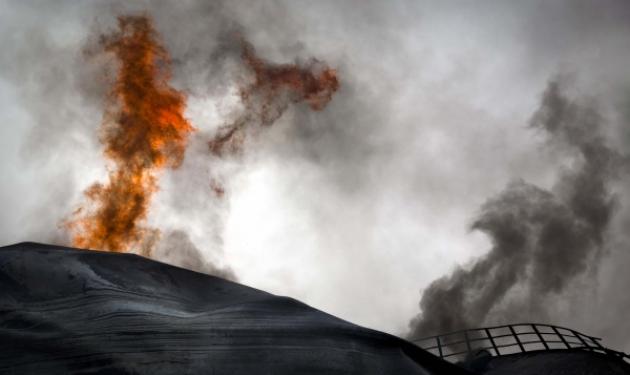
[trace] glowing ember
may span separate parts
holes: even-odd
[[[146,218],[151,198],[158,189],[157,180],[158,172],[165,167],[177,168],[182,162],[189,133],[194,130],[190,123],[184,118],[185,98],[183,94],[169,86],[170,72],[170,60],[167,52],[160,44],[150,20],[144,16],[119,17],[119,30],[113,34],[102,36],[101,43],[104,52],[113,54],[120,63],[116,80],[108,98],[107,107],[101,130],[101,139],[105,146],[105,157],[114,162],[115,168],[109,174],[108,184],[95,183],[85,193],[90,203],[78,208],[66,225],[73,233],[73,245],[78,247],[114,251],[127,251],[134,247],[147,249],[158,231],[141,225]]]

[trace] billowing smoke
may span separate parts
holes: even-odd
[[[220,128],[220,132],[211,139],[208,144],[212,153],[219,155],[227,151],[236,152],[240,151],[245,141],[246,131],[250,128],[258,126],[271,126],[287,109],[290,103],[306,102],[312,110],[318,111],[323,109],[332,98],[333,94],[338,90],[339,84],[336,71],[317,59],[312,59],[303,66],[296,64],[276,65],[268,62],[257,56],[253,46],[242,39],[242,58],[246,65],[253,74],[252,82],[246,84],[240,88],[240,96],[244,104],[244,110],[234,121]]]
[[[266,61],[257,55],[253,46],[242,38],[232,41],[241,46],[241,57],[247,72],[246,77],[239,81],[239,96],[242,102],[242,109],[228,123],[221,126],[208,142],[209,151],[216,157],[213,161],[220,163],[222,157],[238,155],[245,151],[248,136],[255,134],[263,128],[272,126],[292,104],[306,103],[312,111],[320,111],[326,107],[339,87],[339,83],[336,71],[329,67],[325,63],[313,58],[303,64],[298,62],[293,64],[276,64]],[[215,172],[210,182],[210,186],[216,197],[223,198],[226,192],[224,184],[226,177]]]
[[[559,78],[551,81],[543,95],[541,105],[531,120],[531,128],[544,132],[553,146],[567,154],[572,161],[570,166],[560,172],[554,187],[549,191],[521,180],[512,182],[503,192],[485,202],[471,229],[482,231],[490,237],[493,245],[490,251],[479,259],[469,268],[458,268],[452,274],[434,281],[423,293],[420,303],[421,313],[411,321],[409,336],[414,338],[502,322],[509,322],[546,320],[553,305],[551,299],[560,296],[578,276],[597,271],[604,249],[606,232],[615,210],[616,200],[610,189],[610,183],[618,174],[623,158],[606,145],[602,132],[604,121],[593,104],[572,99],[567,95],[564,80]]]

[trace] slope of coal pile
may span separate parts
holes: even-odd
[[[257,374],[463,374],[467,373],[396,337],[354,325],[312,308],[293,299],[277,296],[218,278],[174,267],[130,254],[95,252],[31,243],[21,243],[0,249],[0,374]]]

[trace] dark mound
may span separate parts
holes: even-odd
[[[569,374],[592,375],[630,375],[630,365],[621,359],[611,355],[578,349],[573,350],[561,350],[535,351],[508,355],[492,358],[481,372],[486,375],[502,375],[506,374],[517,375],[562,375]]]
[[[249,375],[270,374],[465,374],[464,370],[449,364],[399,338],[357,326],[310,307],[291,298],[280,297],[218,278],[178,268],[133,255],[87,251],[32,243],[24,243],[0,248],[0,374],[245,374]]]

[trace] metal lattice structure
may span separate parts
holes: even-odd
[[[458,331],[440,335],[410,340],[420,347],[442,358],[453,362],[463,359],[470,354],[485,351],[494,356],[498,356],[510,354],[544,350],[578,349],[602,353],[615,356],[630,362],[630,355],[606,348],[600,343],[601,338],[586,335],[568,328],[545,324],[522,323]]]

